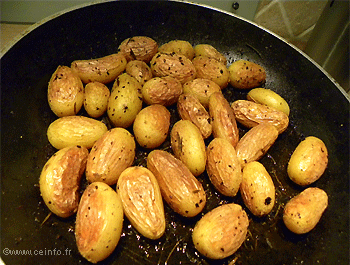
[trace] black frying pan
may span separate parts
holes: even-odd
[[[238,264],[349,264],[349,98],[324,72],[302,53],[267,31],[233,15],[193,4],[177,2],[153,2],[125,1],[101,3],[87,6],[63,14],[35,27],[32,31],[11,47],[1,58],[1,257],[6,264],[88,264],[77,251],[74,235],[74,216],[65,220],[52,215],[42,224],[49,211],[41,199],[38,184],[39,175],[44,164],[55,151],[47,141],[46,132],[48,125],[56,118],[49,108],[46,97],[48,80],[58,65],[69,65],[74,60],[100,57],[116,52],[119,45],[126,38],[137,35],[149,36],[162,44],[173,39],[184,39],[195,45],[201,43],[211,44],[227,56],[229,64],[238,59],[247,59],[262,65],[267,71],[266,87],[275,91],[288,101],[291,111],[289,128],[278,138],[275,144],[261,160],[273,178],[276,187],[277,203],[271,214],[263,218],[255,218],[248,212],[251,220],[247,240],[234,255],[222,261],[211,261],[198,254],[192,245],[191,230],[200,216],[190,219],[183,218],[172,212],[166,204],[167,232],[160,240],[153,241],[140,237],[125,219],[123,235],[115,251],[104,263],[111,264],[181,264],[217,264],[227,264],[234,261]],[[308,135],[317,136],[325,142],[329,151],[329,165],[323,177],[313,185],[323,189],[329,194],[329,206],[316,228],[306,235],[295,235],[286,229],[281,219],[283,207],[277,207],[302,190],[287,179],[286,168],[290,155],[299,142]],[[231,199],[218,195],[208,181],[208,176],[204,174],[199,177],[206,189],[208,201],[203,214],[221,203],[230,202],[242,203],[240,196]],[[238,91],[229,87],[223,91],[229,101],[245,98],[247,91]],[[138,149],[136,164],[144,165],[145,150]],[[15,254],[16,250],[27,251]],[[240,127],[242,134],[246,129]]]

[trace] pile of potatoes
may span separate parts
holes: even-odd
[[[70,66],[58,66],[48,84],[48,102],[51,109],[59,118],[50,124],[47,131],[48,141],[58,150],[45,164],[40,177],[40,191],[46,205],[55,214],[63,218],[76,214],[75,238],[81,256],[94,263],[103,260],[113,252],[121,236],[124,215],[141,235],[151,239],[158,239],[164,234],[166,227],[163,200],[167,203],[174,212],[189,218],[200,214],[206,204],[207,197],[204,189],[197,177],[206,172],[212,184],[218,192],[226,196],[233,197],[240,193],[247,209],[252,214],[259,217],[269,214],[275,203],[275,188],[271,176],[259,161],[288,126],[290,109],[286,101],[273,91],[262,87],[266,79],[266,73],[263,67],[250,61],[238,60],[227,66],[226,58],[211,45],[201,44],[194,46],[183,40],[174,40],[160,46],[151,38],[144,36],[137,36],[124,40],[120,45],[117,53],[96,59],[73,61]],[[239,204],[227,203],[219,206],[202,216],[194,228],[192,236],[194,246],[203,255],[211,259],[222,259],[231,255],[240,247],[246,238],[249,224],[248,214]],[[292,155],[287,168],[290,179],[299,185],[306,187],[320,178],[327,166],[328,160],[327,148],[320,139],[311,135],[299,144]],[[288,229],[297,234],[307,233],[316,226],[328,204],[327,194],[319,188],[307,188],[284,206],[283,220]],[[221,91],[230,85],[234,89],[249,89],[246,100],[227,101]],[[146,167],[135,164],[135,152],[137,145],[149,150]],[[170,106],[175,107],[181,119],[171,125]],[[89,184],[80,198],[81,179],[84,175]],[[172,151],[157,149],[169,138]],[[249,130],[240,138],[237,122]],[[107,116],[111,126],[107,126],[100,118]],[[89,117],[77,115],[83,107]]]

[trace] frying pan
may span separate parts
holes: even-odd
[[[158,240],[153,241],[140,236],[126,219],[124,223],[123,233],[117,248],[102,264],[309,264],[349,264],[349,99],[344,91],[317,65],[304,54],[268,31],[252,23],[228,13],[204,6],[189,3],[168,1],[112,1],[83,6],[63,13],[38,24],[27,34],[13,45],[1,58],[1,258],[7,264],[89,264],[80,255],[75,244],[74,231],[75,217],[62,219],[52,215],[46,220],[49,213],[40,196],[38,181],[42,166],[55,151],[49,144],[46,135],[47,126],[57,118],[50,110],[46,97],[49,78],[58,65],[69,65],[74,60],[100,57],[116,52],[119,45],[126,38],[138,35],[149,36],[161,44],[174,39],[188,40],[192,45],[207,43],[213,45],[227,57],[229,64],[238,59],[247,59],[263,66],[267,72],[267,81],[265,87],[275,91],[288,101],[291,109],[290,125],[261,160],[272,177],[276,187],[276,205],[268,217],[256,218],[247,210],[250,220],[249,230],[246,241],[234,255],[221,261],[215,261],[204,258],[194,249],[191,239],[191,230],[200,217],[184,218],[176,214],[165,204],[167,226],[165,235]],[[290,155],[300,141],[310,134],[324,140],[329,152],[329,164],[323,176],[314,185],[325,190],[329,196],[329,205],[315,229],[304,235],[296,235],[288,231],[282,221],[283,206],[290,198],[303,190],[288,179],[286,168]],[[203,214],[223,203],[232,202],[243,204],[239,195],[232,199],[219,195],[209,182],[206,173],[198,177],[206,190],[208,201]],[[222,92],[229,101],[246,98],[247,91],[237,91],[230,86]],[[135,164],[145,165],[146,150],[138,148]],[[169,150],[169,140],[161,148]],[[173,113],[174,121],[176,117],[174,109],[170,108]],[[241,134],[247,130],[240,126]]]

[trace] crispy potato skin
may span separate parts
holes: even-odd
[[[58,67],[51,77],[48,86],[48,93],[47,91],[48,102],[51,109],[58,117],[62,117],[66,116],[75,115],[79,112],[83,104],[84,96],[84,88],[82,83],[78,75],[70,68],[66,66],[58,66]]]
[[[134,167],[130,167],[124,170],[120,176],[116,188],[118,193],[122,201],[124,212],[127,217],[135,228],[144,236],[151,239],[158,239],[164,234],[166,225],[163,202],[158,182],[152,172],[144,167],[136,166]]]
[[[120,53],[116,53],[118,54],[113,54],[103,57],[95,59],[85,60],[77,60],[72,62],[71,65],[72,70],[79,76],[83,83],[87,83],[95,81],[105,84],[112,82],[116,77],[124,71],[127,63],[126,58]]]
[[[281,111],[274,108],[251,101],[245,100],[236,100],[230,105],[234,111],[235,115],[237,121],[246,127],[251,128],[259,124],[264,123],[270,124],[276,127],[276,128],[280,134],[285,131],[289,124],[289,119],[288,115]]]
[[[133,135],[123,128],[113,128],[105,133],[102,137],[97,140],[93,146],[89,154],[86,167],[86,177],[89,182],[103,182],[109,185],[115,184],[123,170],[132,165],[134,161],[136,144]]]
[[[133,37],[125,39],[121,44],[120,44],[118,49],[121,54],[124,55],[127,61],[136,60],[144,61],[145,63],[149,63],[153,56],[157,53],[158,49],[158,45],[156,41],[149,37],[145,36],[135,36]]]
[[[323,174],[327,167],[328,163],[328,151],[326,146],[322,140],[318,138],[313,136],[306,137],[302,142],[301,141],[294,151],[289,161],[287,168],[288,175],[291,180],[295,183],[301,186],[306,186],[318,180]]]
[[[225,56],[221,53],[216,50],[212,45],[206,44],[199,44],[194,47],[195,55],[195,57],[202,56],[204,56],[215,59],[222,63],[224,65],[228,64],[227,63],[227,60]]]
[[[121,200],[119,196],[111,187],[104,183],[100,182],[93,182],[85,190],[80,201],[76,219],[75,230],[75,236],[78,249],[80,253],[84,258],[93,263],[96,263],[105,259],[114,251],[120,239],[123,225],[123,208]]]
[[[237,157],[236,151],[234,147],[225,139],[221,138],[214,138],[209,144],[207,150],[207,163],[206,168],[209,178],[211,182],[218,191],[222,194],[226,196],[234,197],[239,190],[242,180],[242,176],[241,165]]]
[[[48,208],[56,215],[64,218],[69,217],[77,211],[80,197],[79,191],[80,189],[80,180],[85,170],[88,153],[88,151],[85,147],[75,146],[71,146],[62,149],[56,152],[45,164],[41,173],[39,182],[41,195]]]
[[[238,250],[245,240],[249,224],[249,221],[246,213],[239,204],[229,203],[217,207],[204,215],[196,224],[193,230],[192,238],[195,248],[203,255],[211,259],[223,259],[233,254]]]
[[[144,85],[144,83],[154,77],[151,70],[149,66],[143,61],[135,60],[131,60],[133,61],[129,61],[126,66],[125,72],[132,76],[142,85]]]
[[[162,105],[155,104],[146,107],[139,112],[136,117],[133,124],[133,130],[136,141],[144,148],[155,148],[160,146],[166,139],[169,133],[170,121],[171,116],[168,109]]]
[[[234,87],[240,89],[249,89],[258,87],[264,84],[266,80],[266,74],[265,69],[261,66],[255,63],[249,61],[243,60],[239,60],[232,63],[228,68],[230,84]]]
[[[306,189],[302,192],[291,199],[285,206],[283,214],[283,219],[284,223],[289,230],[297,234],[304,234],[309,232],[314,229],[317,224],[321,218],[324,212],[328,206],[328,196],[326,192],[321,189],[314,187]]]
[[[240,190],[243,200],[245,204],[252,213],[256,216],[261,216],[266,215],[271,212],[274,206],[275,202],[275,187],[271,177],[263,165],[256,161],[254,161],[246,164],[243,170],[243,175]]]
[[[188,217],[193,217],[199,214],[203,209],[206,203],[206,194],[202,185],[181,160],[177,159],[171,154],[162,150],[152,150],[147,157],[147,167],[155,176],[158,182],[161,192],[163,198],[174,211],[183,216]]]
[[[161,45],[158,49],[158,51],[162,53],[177,53],[185,56],[190,60],[192,60],[194,58],[195,52],[193,47],[188,41],[180,40],[173,40]]]
[[[62,117],[56,120],[49,125],[47,132],[47,136],[49,141],[51,145],[57,149],[60,149],[74,145],[84,146],[89,149],[93,146],[93,144],[108,130],[105,124],[97,120],[83,116],[65,116],[67,117]]]

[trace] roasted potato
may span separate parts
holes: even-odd
[[[110,94],[108,87],[103,84],[99,82],[91,82],[87,84],[86,83],[84,94],[84,107],[86,111],[90,117],[97,118],[101,116],[106,112],[107,108],[108,101]]]
[[[195,56],[197,57],[200,56],[204,56],[215,59],[222,63],[224,65],[228,64],[227,63],[227,61],[226,57],[215,48],[211,45],[207,44],[199,44],[194,47]]]
[[[119,46],[118,49],[121,54],[124,55],[127,60],[127,61],[136,60],[144,61],[146,63],[150,62],[153,56],[157,53],[158,49],[158,45],[156,41],[149,37],[145,36],[133,36],[135,37],[128,38],[123,41],[122,42]]]
[[[266,74],[265,69],[261,66],[255,63],[249,61],[243,60],[239,60],[232,63],[228,68],[230,84],[234,87],[240,89],[249,89],[258,87],[262,85],[266,82]]]
[[[129,61],[126,66],[125,72],[132,76],[138,81],[139,81],[141,85],[144,85],[144,83],[152,78],[153,76],[152,72],[149,66],[143,61],[135,60],[131,60],[133,61]]]
[[[174,53],[172,52],[186,56],[189,60],[192,60],[195,54],[194,48],[193,47],[188,41],[180,40],[173,40],[161,45],[158,49],[158,51],[162,53]]]

